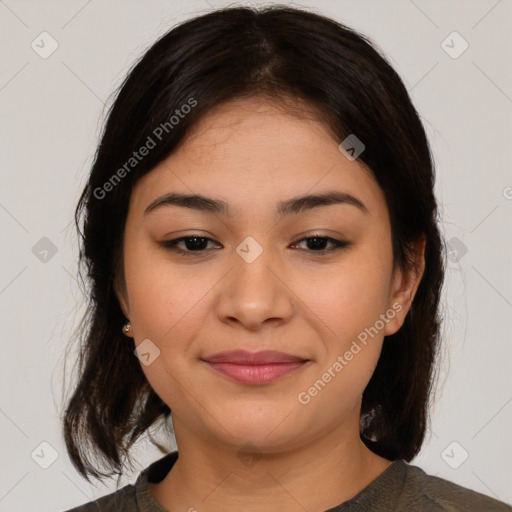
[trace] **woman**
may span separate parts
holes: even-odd
[[[444,251],[437,224],[433,163],[424,130],[400,78],[378,51],[362,36],[328,18],[302,10],[276,6],[263,9],[233,8],[218,10],[178,25],[153,45],[128,75],[111,109],[88,182],[77,208],[76,220],[82,235],[81,257],[91,286],[89,316],[85,322],[79,381],[64,416],[64,434],[71,461],[85,478],[122,474],[132,444],[153,426],[164,425],[171,413],[177,449],[141,472],[136,483],[73,511],[103,510],[144,511],[299,511],[512,510],[508,505],[423,472],[408,463],[419,452],[424,438],[441,323],[439,301],[444,272]]]

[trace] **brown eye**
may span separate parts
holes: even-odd
[[[172,240],[162,242],[161,245],[164,247],[177,252],[185,253],[201,253],[205,251],[207,247],[209,241],[214,242],[211,238],[199,236],[189,236],[187,237],[182,237]],[[181,247],[177,246],[182,243]]]
[[[171,240],[161,242],[162,246],[178,253],[193,255],[194,253],[198,255],[205,253],[208,249],[208,242],[216,243],[213,239],[201,236],[187,236]],[[331,237],[312,236],[304,238],[295,243],[292,247],[296,247],[300,243],[306,243],[305,251],[319,254],[320,256],[351,245],[349,242],[338,240]],[[331,248],[327,248],[330,244]]]
[[[308,237],[298,241],[296,244],[300,244],[302,242],[306,242],[306,250],[309,252],[316,252],[322,254],[328,253],[336,250],[342,248],[349,246],[351,244],[348,242],[342,241],[328,237],[312,236],[314,237]],[[326,250],[325,247],[330,244],[334,247]]]

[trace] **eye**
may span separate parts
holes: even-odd
[[[171,240],[165,241],[161,243],[164,247],[176,252],[187,253],[199,253],[204,252],[209,241],[213,242],[213,240],[207,237],[197,236],[186,236]],[[185,249],[179,247],[179,244],[184,244]]]
[[[204,254],[207,250],[208,242],[216,242],[212,239],[207,237],[191,235],[193,236],[186,236],[171,240],[161,242],[162,246],[175,252],[190,255],[196,254],[197,255]],[[312,236],[304,238],[295,243],[292,247],[296,247],[301,243],[306,242],[306,251],[323,255],[351,245],[349,242],[338,240],[331,237]],[[325,248],[331,243],[331,249]]]
[[[321,255],[346,247],[350,245],[350,243],[329,237],[313,236],[304,238],[295,243],[296,245],[302,242],[306,242],[307,250],[309,252],[315,252]],[[326,250],[325,247],[327,244],[331,244],[331,249]]]

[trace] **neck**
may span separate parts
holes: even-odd
[[[282,510],[302,512],[306,510],[326,510],[349,500],[379,476],[392,463],[370,451],[361,441],[358,434],[349,438],[343,435],[341,427],[334,429],[320,438],[298,448],[272,453],[241,453],[239,449],[229,448],[183,430],[180,422],[175,420],[174,427],[179,453],[179,457],[169,474],[159,484],[150,484],[150,488],[157,501],[170,512],[181,510],[208,512],[222,510],[226,512],[243,510],[249,512]]]

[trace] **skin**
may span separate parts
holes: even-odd
[[[161,352],[149,366],[141,365],[153,389],[172,410],[179,460],[161,483],[149,485],[157,501],[169,511],[324,511],[353,497],[390,466],[390,462],[368,450],[358,436],[362,394],[377,364],[384,337],[400,329],[424,271],[424,238],[415,244],[416,263],[409,271],[393,269],[390,222],[384,195],[370,172],[358,161],[349,161],[338,149],[339,141],[313,116],[293,114],[259,96],[222,104],[200,120],[183,144],[168,158],[137,182],[131,197],[124,238],[124,289],[118,292],[120,303],[131,324],[135,345],[149,338]],[[248,386],[221,375],[200,359],[230,349],[277,350],[310,360],[289,376],[261,386]],[[298,393],[306,391],[348,350],[358,335],[398,304],[401,308],[335,377],[305,405],[297,401]],[[276,203],[296,196],[329,190],[348,192],[364,202],[368,213],[348,204],[323,206],[280,218],[275,215]],[[234,212],[229,216],[176,206],[164,206],[144,215],[145,208],[165,193],[177,192],[202,194],[227,201]],[[210,238],[201,256],[183,242],[178,246],[190,253],[182,255],[162,246],[160,242],[193,235]],[[264,251],[250,264],[235,251],[248,235],[255,239]],[[336,250],[327,242],[323,254],[304,239],[315,235],[351,242],[349,246]]]

